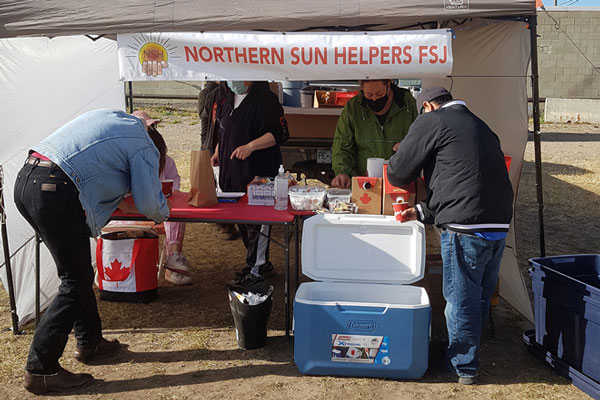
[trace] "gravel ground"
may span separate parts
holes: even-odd
[[[164,282],[159,282],[159,299],[147,305],[98,302],[106,334],[130,346],[108,365],[83,366],[73,361],[74,340],[70,340],[61,363],[65,368],[77,372],[91,372],[99,381],[84,390],[63,397],[81,399],[198,399],[255,399],[537,399],[587,399],[586,395],[529,354],[522,342],[521,333],[532,325],[502,300],[493,312],[496,331],[493,336],[487,328],[483,339],[480,384],[469,387],[458,385],[442,364],[442,343],[445,333],[442,309],[434,309],[429,369],[422,379],[415,381],[400,381],[358,378],[314,377],[301,375],[293,364],[293,342],[283,336],[283,287],[282,252],[275,246],[271,246],[272,259],[279,273],[271,280],[275,287],[274,306],[269,325],[269,342],[265,348],[253,351],[238,350],[224,284],[244,262],[244,249],[241,241],[223,242],[211,224],[188,224],[184,251],[194,266],[194,284],[187,287],[176,287]],[[547,125],[543,126],[543,169],[547,255],[577,253],[599,253],[600,177],[600,128],[590,125]],[[539,248],[533,155],[533,143],[528,141],[516,209],[519,262],[527,279],[527,259],[539,255]],[[198,147],[199,124],[193,114],[153,108],[152,113],[164,120],[159,127],[168,144],[170,153],[179,165],[184,190],[188,189],[189,151]],[[30,397],[21,387],[22,370],[33,328],[30,323],[21,337],[6,331],[0,332],[0,398],[22,399]],[[0,291],[0,326],[10,326],[7,294]],[[275,230],[274,237],[282,237],[281,230]]]

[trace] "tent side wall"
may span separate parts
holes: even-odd
[[[11,260],[19,320],[20,325],[34,317],[34,271],[35,249],[34,232],[18,211],[13,200],[13,189],[17,174],[24,162],[29,149],[65,123],[83,112],[98,108],[124,108],[124,93],[123,84],[119,80],[116,42],[104,38],[95,42],[83,36],[78,37],[2,39],[0,43],[0,103],[0,115],[3,143],[0,147],[0,163],[3,167],[5,176],[4,189],[10,251],[13,256]],[[45,307],[54,296],[60,282],[56,274],[53,261],[48,251],[42,245],[40,282],[41,290],[41,309]],[[6,288],[6,272],[3,266],[0,270],[0,276]],[[0,253],[0,266],[4,265],[4,255]]]
[[[454,97],[465,100],[468,107],[491,127],[500,139],[504,153],[512,157],[510,177],[515,195],[514,204],[518,187],[528,135],[527,94],[527,70],[530,52],[530,32],[524,22],[488,21],[477,27],[461,30],[457,28],[453,44],[454,62],[452,79],[428,80],[423,82],[423,87],[438,84],[451,88]],[[518,264],[513,217],[500,272],[500,295],[504,298],[529,320],[533,322],[533,315],[527,290]]]

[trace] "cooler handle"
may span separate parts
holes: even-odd
[[[372,306],[356,305],[352,305],[344,304],[336,302],[336,307],[338,311],[342,313],[365,314],[371,314],[382,315],[386,313],[390,306]]]

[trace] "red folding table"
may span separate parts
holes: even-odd
[[[189,193],[176,191],[168,198],[171,206],[169,221],[178,222],[232,223],[241,224],[272,225],[280,225],[284,227],[284,241],[280,242],[271,238],[272,242],[281,247],[285,253],[285,285],[284,289],[285,313],[285,334],[289,337],[290,319],[290,246],[291,239],[290,227],[295,224],[296,274],[296,287],[298,283],[299,240],[298,235],[299,231],[296,219],[297,215],[302,214],[289,211],[276,211],[273,206],[260,206],[248,205],[247,199],[245,195],[236,202],[219,203],[213,206],[197,207],[189,205],[187,201]],[[144,215],[127,213],[117,210],[112,214],[111,219],[116,220],[145,220]]]

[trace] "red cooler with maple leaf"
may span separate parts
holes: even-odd
[[[159,241],[158,236],[150,232],[139,232],[140,237],[131,237],[131,232],[113,232],[107,234],[103,234],[99,240],[96,251],[96,258],[98,273],[98,286],[100,290],[100,299],[111,301],[136,302],[148,302],[154,300],[157,295],[157,277],[158,269],[157,265],[159,254]]]

